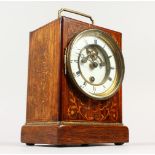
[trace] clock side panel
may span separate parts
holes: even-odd
[[[61,31],[60,20],[56,20],[30,33],[30,37],[29,60],[28,79],[27,102],[27,118],[26,123],[56,121],[58,120],[59,99],[60,99],[59,93],[60,95],[60,37]]]
[[[74,85],[69,77],[70,76],[64,74],[64,63],[62,63],[62,78],[61,76],[62,85],[61,90],[62,88],[61,101],[61,120],[64,121],[74,121],[81,122],[85,121],[92,122],[119,123],[123,122],[122,121],[122,87],[120,87],[118,91],[114,96],[109,99],[103,101],[95,100],[89,98],[82,94]],[[108,33],[116,42],[121,49],[121,34],[122,33],[111,30],[99,27],[91,24],[85,23],[80,21],[65,17],[63,17],[62,24],[63,29],[62,32],[62,57],[64,54],[65,48],[66,48],[71,40],[79,33],[87,29],[89,29],[96,28]]]

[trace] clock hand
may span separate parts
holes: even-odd
[[[105,64],[105,63],[98,54],[98,49],[95,48],[94,50],[94,54],[95,60],[98,59],[100,60],[100,63],[98,63],[101,67],[106,65]]]
[[[98,56],[97,56],[100,61],[100,66],[102,66],[100,67],[105,66],[105,62]]]
[[[98,58],[99,58],[101,62],[100,65],[101,66],[105,65],[104,64],[102,60],[98,55],[98,52],[97,51],[92,49],[86,48],[87,55],[85,58],[83,55],[83,58],[81,60],[82,63],[85,63],[89,60],[91,62],[90,67],[93,69],[97,67],[98,67],[98,63],[94,61]],[[89,58],[90,56],[91,60]]]
[[[92,50],[90,54],[90,57],[92,61],[92,62],[91,66],[90,64],[91,68],[95,68],[98,67],[99,63],[100,65],[101,66],[105,66],[105,62],[103,62],[103,61],[98,54],[98,51],[96,50]],[[94,61],[98,58],[100,61],[100,63]]]
[[[96,61],[95,63],[96,57],[98,54],[98,52],[97,52],[92,49],[86,48],[87,55],[88,56],[84,58],[83,57],[82,62],[86,63],[88,59],[91,63],[90,65],[90,69],[91,67],[93,69],[97,67],[98,65],[98,64]],[[90,58],[90,59],[89,60],[89,58]]]
[[[82,63],[86,63],[87,61],[87,60],[91,62],[90,67],[93,69],[97,67],[98,65],[98,63],[93,60],[91,60],[89,59],[90,55],[86,56],[88,57],[83,57],[81,60]]]

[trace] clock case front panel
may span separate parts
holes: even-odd
[[[65,51],[70,41],[79,33],[88,29],[99,29],[111,35],[121,49],[121,33],[107,29],[66,17],[62,17],[30,33],[30,44],[29,61],[28,84],[27,110],[26,119],[26,124],[22,127],[21,140],[23,143],[34,144],[73,144],[108,143],[121,143],[128,142],[128,128],[122,124],[122,87],[120,87],[117,93],[109,99],[105,100],[94,100],[87,97],[78,90],[71,81],[69,75],[64,75],[64,57]]]
[[[61,115],[62,120],[67,121],[79,121],[81,122],[86,121],[91,122],[98,121],[96,122],[116,123],[121,123],[122,121],[122,87],[120,87],[118,91],[114,96],[107,100],[95,100],[88,97],[80,92],[75,85],[71,82],[71,78],[67,77],[70,75],[64,75],[64,70],[62,70],[62,114],[61,112],[62,116]],[[63,30],[62,34],[63,39],[62,48],[62,52],[64,52],[70,41],[79,33],[85,30],[90,29],[98,29],[103,31],[106,32],[113,37],[113,38],[117,43],[120,48],[121,48],[121,33],[106,29],[86,23],[80,22],[76,20],[72,20],[67,18],[65,18],[63,24]]]

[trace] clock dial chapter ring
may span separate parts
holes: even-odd
[[[104,32],[100,30],[96,29],[89,29],[80,33],[76,36],[73,39],[69,44],[68,48],[67,49],[67,60],[66,62],[68,74],[71,79],[73,82],[82,93],[91,98],[97,100],[105,100],[109,98],[115,94],[120,86],[123,80],[124,74],[124,62],[122,54],[118,46],[111,36]],[[91,73],[96,73],[94,74],[89,74]]]

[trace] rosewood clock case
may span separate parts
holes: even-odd
[[[32,144],[54,144],[58,145],[69,144],[80,144],[103,143],[109,143],[122,144],[129,141],[128,128],[122,124],[122,85],[116,94],[107,100],[95,100],[88,97],[81,93],[74,85],[67,73],[65,76],[64,61],[64,56],[66,48],[72,39],[79,33],[88,29],[98,29],[107,33],[112,37],[121,49],[122,33],[90,24],[66,17],[63,16],[46,25],[30,33],[29,63],[28,78],[27,103],[26,122],[22,128],[21,137],[21,141],[29,145]]]

